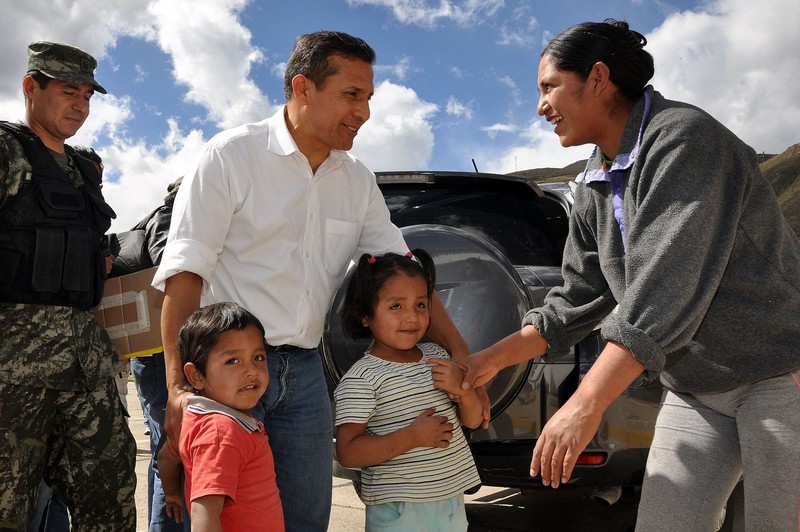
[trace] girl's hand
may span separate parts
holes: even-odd
[[[426,361],[431,367],[432,377],[434,386],[446,392],[453,400],[458,401],[458,398],[464,391],[461,386],[464,379],[464,373],[456,363],[450,360],[439,358],[430,358]]]
[[[447,417],[443,416],[435,416],[435,408],[429,408],[417,416],[417,418],[408,426],[414,435],[413,437],[417,447],[435,447],[444,448],[448,447],[451,439],[454,425],[448,422]]]

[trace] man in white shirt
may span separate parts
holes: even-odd
[[[347,153],[359,129],[370,116],[369,101],[374,91],[373,76],[374,50],[364,41],[344,33],[324,31],[299,37],[287,65],[284,88],[288,103],[269,119],[219,133],[208,143],[194,171],[188,172],[176,199],[169,240],[153,285],[165,291],[162,322],[169,394],[165,425],[171,449],[177,449],[180,422],[187,395],[176,342],[178,331],[188,315],[199,306],[222,301],[236,301],[259,317],[264,325],[269,346],[270,387],[253,413],[263,416],[273,453],[287,530],[327,531],[331,500],[332,419],[323,370],[317,350],[330,302],[341,284],[350,260],[364,253],[407,252],[407,247],[398,228],[391,223],[387,207],[370,170]],[[430,335],[456,358],[467,355],[468,348],[437,297],[432,304]]]

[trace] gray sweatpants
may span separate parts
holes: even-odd
[[[798,532],[800,507],[800,372],[796,371],[717,394],[688,395],[667,391],[664,397],[647,463],[636,527],[637,532],[666,531],[715,531],[719,525],[718,518],[730,494],[742,475],[744,480],[745,524],[747,531]]]

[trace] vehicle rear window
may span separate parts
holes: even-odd
[[[400,227],[418,224],[440,224],[456,227],[480,236],[492,244],[515,265],[559,266],[561,262],[560,249],[540,205],[538,196],[527,187],[513,183],[489,182],[482,186],[478,184],[451,186],[438,183],[434,186],[426,185],[385,185],[381,187],[394,223]]]

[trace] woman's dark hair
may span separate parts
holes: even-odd
[[[238,304],[230,302],[224,302],[210,305],[200,308],[191,314],[180,330],[178,344],[182,364],[193,363],[204,377],[205,375],[208,356],[222,334],[231,330],[242,330],[251,325],[256,326],[264,337],[265,331],[263,326],[256,316]]]
[[[355,59],[374,64],[376,57],[374,50],[363,40],[343,32],[331,31],[320,31],[303,35],[297,38],[294,48],[287,63],[284,79],[284,91],[287,102],[293,94],[292,80],[297,74],[302,74],[312,81],[317,89],[321,89],[327,77],[336,74],[339,70],[337,66],[329,61],[331,55],[338,55],[348,59]]]
[[[374,256],[367,254],[362,255],[349,282],[340,316],[345,333],[354,338],[367,338],[371,336],[369,328],[363,325],[362,320],[365,316],[372,316],[377,304],[379,291],[389,279],[400,273],[413,277],[417,276],[425,279],[428,298],[432,296],[435,284],[435,267],[432,259],[428,253],[421,249],[415,249],[406,255],[390,253],[379,256]]]
[[[627,22],[608,19],[601,23],[586,22],[574,25],[554,38],[542,52],[542,56],[548,55],[553,64],[558,70],[577,73],[582,80],[586,80],[594,64],[601,61],[609,67],[611,80],[617,87],[622,95],[629,100],[634,101],[640,97],[644,88],[654,73],[653,57],[643,49],[647,42],[646,38],[641,34],[629,29]]]

